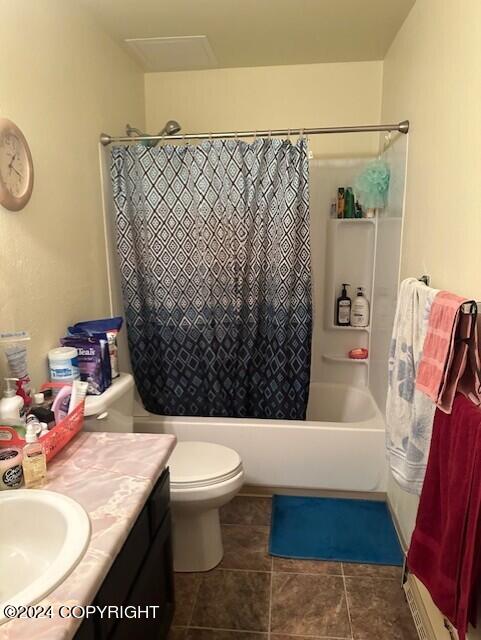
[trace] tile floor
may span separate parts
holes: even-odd
[[[417,640],[417,634],[400,583],[401,569],[394,567],[315,561],[302,561],[269,557],[267,550],[271,503],[270,498],[244,496],[240,495],[221,511],[225,555],[219,567],[207,573],[176,574],[176,612],[169,640],[303,640],[321,638],[325,640]]]

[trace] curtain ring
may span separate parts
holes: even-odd
[[[254,142],[257,141],[257,130],[255,130],[254,133]]]
[[[304,138],[304,128],[303,128],[301,129],[300,130],[299,135],[301,140],[305,139]]]
[[[269,130],[268,133],[268,139],[270,142],[272,135],[272,130]]]
[[[210,130],[209,135],[209,141],[212,142],[212,133]]]

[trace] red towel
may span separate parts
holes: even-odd
[[[429,458],[416,521],[407,560],[410,571],[425,585],[438,608],[458,630],[459,640],[464,640],[469,620],[474,625],[476,621],[476,598],[481,565],[481,410],[459,393],[454,400],[452,414],[446,414],[437,408],[435,416]]]

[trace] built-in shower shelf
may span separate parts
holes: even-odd
[[[329,354],[322,354],[323,359],[329,362],[341,363],[364,364],[369,364],[369,358],[363,359],[354,359],[343,355]]]
[[[376,218],[332,218],[333,221],[339,224],[375,224],[376,220]]]
[[[370,327],[361,327],[345,326],[331,325],[327,328],[330,330],[351,331],[364,331],[368,332],[370,331]]]

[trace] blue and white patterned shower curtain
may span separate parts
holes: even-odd
[[[155,414],[304,419],[309,392],[312,312],[311,299],[307,152],[305,139],[294,145],[288,141],[259,139],[250,144],[236,140],[209,141],[196,146],[168,146],[150,149],[141,145],[113,148],[111,170],[116,217],[117,243],[130,350],[136,383],[146,409]]]

